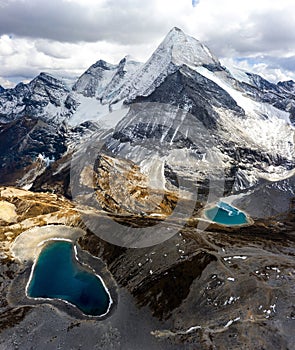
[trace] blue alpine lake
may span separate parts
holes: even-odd
[[[29,285],[27,291],[29,297],[38,298],[44,298],[61,299],[67,301],[76,306],[85,314],[95,316],[104,315],[108,310],[110,303],[110,296],[100,278],[81,265],[75,257],[73,243],[66,241],[52,241],[43,248],[34,267]]]
[[[207,218],[214,222],[225,225],[230,226],[232,226],[246,224],[249,222],[246,215],[241,211],[224,202],[219,202],[217,205],[205,211],[205,214]]]

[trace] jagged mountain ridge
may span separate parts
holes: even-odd
[[[167,76],[175,72],[180,66],[184,65],[196,67],[200,65],[220,65],[219,61],[211,53],[208,48],[197,40],[184,34],[179,28],[173,28],[155,51],[150,58],[141,68],[131,81],[127,83],[126,89],[122,92],[121,98],[128,96],[127,100],[130,101],[134,100],[138,96],[148,96],[162,83]]]
[[[187,35],[177,28],[173,28],[146,63],[142,64],[126,56],[116,65],[100,60],[86,70],[70,88],[61,80],[47,73],[41,73],[28,84],[19,83],[15,88],[9,89],[0,88],[0,110],[1,122],[7,122],[25,115],[32,117],[43,117],[51,120],[58,116],[59,123],[65,119],[71,121],[71,117],[76,113],[78,105],[84,102],[79,100],[80,96],[99,99],[104,104],[112,104],[125,99],[130,102],[138,96],[148,96],[161,84],[166,77],[174,72],[183,65],[191,68],[204,67],[212,72],[222,72],[226,70],[206,46],[197,40]],[[244,90],[251,98],[270,103],[283,110],[290,109],[287,105],[294,101],[295,82],[291,81],[281,82],[277,84],[271,83],[256,74],[245,72],[236,77],[232,77],[239,88]],[[82,121],[99,119],[100,111],[93,115],[91,108],[89,108],[89,115]],[[274,93],[279,100],[274,101],[268,96]],[[288,100],[283,106],[279,103],[284,99]]]
[[[68,87],[66,83],[50,74],[42,72],[28,84],[20,83],[14,88],[0,90],[0,122],[5,123],[24,116],[39,118],[56,124],[60,124],[64,121],[71,121],[71,116],[79,114],[84,109],[89,112],[82,117],[81,122],[96,119],[102,114],[108,114],[113,96],[116,92],[141,64],[128,57],[124,57],[116,66],[100,60],[93,65],[79,77],[72,87]],[[105,109],[102,105],[107,105]],[[79,123],[74,122],[75,125]]]
[[[26,116],[37,117],[45,120],[46,121],[53,120],[60,115],[64,115],[66,116],[70,113],[70,109],[66,102],[69,91],[65,84],[60,80],[46,73],[41,73],[28,84],[19,83],[14,89],[8,89],[3,91],[0,96],[0,121],[5,123]],[[51,113],[45,112],[48,107],[51,107]]]
[[[141,64],[130,57],[126,56],[120,61],[118,65],[112,65],[102,60],[100,60],[90,67],[77,81],[73,86],[73,90],[81,94],[85,97],[94,97],[100,100],[102,104],[112,103],[112,101],[125,83],[141,65]]]
[[[217,156],[219,165],[229,174],[236,174],[236,190],[249,188],[255,184],[259,177],[282,179],[294,166],[294,131],[291,126],[294,119],[294,82],[270,83],[261,77],[252,73],[232,72],[222,66],[216,57],[201,43],[195,39],[186,35],[179,28],[173,28],[145,64],[138,63],[127,57],[123,58],[116,66],[101,60],[92,65],[71,88],[61,81],[43,72],[28,84],[19,84],[13,89],[8,89],[0,94],[0,115],[3,123],[26,116],[39,119],[55,127],[63,137],[63,147],[73,150],[85,137],[89,137],[98,129],[108,129],[120,122],[116,128],[116,132],[125,130],[130,120],[136,122],[132,109],[133,103],[156,103],[167,104],[184,110],[197,118],[215,140],[213,153]],[[184,127],[183,133],[189,132],[183,120],[167,121],[167,127],[173,135],[175,130]],[[45,157],[59,159],[62,155],[56,152],[54,147],[47,147],[39,146]],[[33,150],[29,148],[28,156],[33,163],[38,155],[38,146]],[[189,149],[185,147],[177,157],[187,159],[188,163],[192,161],[188,155]],[[136,141],[138,133],[145,134],[142,130],[134,129],[131,133]],[[122,110],[121,114],[113,118],[112,110]],[[154,129],[158,129],[158,123],[164,121],[153,119]],[[159,139],[164,140],[166,135],[160,134]],[[142,167],[151,168],[145,162]],[[127,155],[135,152],[125,150]],[[171,168],[171,164],[165,164],[166,168]],[[8,129],[15,124],[7,124]],[[132,107],[129,112],[127,106]],[[125,142],[121,140],[123,148]],[[176,167],[175,160],[172,165]]]

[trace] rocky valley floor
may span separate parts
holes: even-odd
[[[258,220],[248,227],[226,228],[213,224],[204,232],[196,228],[197,219],[192,219],[185,225],[175,222],[179,227],[179,233],[161,244],[152,247],[136,249],[122,248],[105,242],[89,231],[81,219],[82,209],[60,196],[46,193],[36,193],[10,188],[1,188],[0,228],[1,246],[1,318],[0,349],[211,349],[292,349],[294,342],[295,303],[294,284],[295,275],[294,264],[294,212],[290,211],[279,223],[276,219]],[[49,226],[54,231],[56,227],[65,226],[75,230],[79,228],[82,233],[78,238],[73,235],[81,249],[100,259],[105,269],[105,275],[110,274],[108,284],[113,283],[112,293],[116,296],[116,305],[107,317],[101,320],[87,319],[49,302],[32,303],[15,295],[23,295],[25,283],[19,283],[20,276],[25,277],[31,261],[21,262],[12,255],[13,241],[24,232],[34,227]],[[97,218],[103,220],[106,212],[96,212]],[[146,218],[146,224],[151,224],[152,218]],[[139,221],[135,216],[129,220]]]

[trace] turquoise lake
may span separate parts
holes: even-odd
[[[246,215],[241,211],[224,202],[219,202],[216,206],[205,211],[205,213],[206,217],[212,221],[225,225],[230,226],[240,225],[248,223],[248,220]]]
[[[61,299],[67,301],[76,306],[85,314],[95,316],[99,316],[105,314],[108,310],[110,302],[110,297],[105,287],[100,279],[93,273],[83,267],[77,260],[74,255],[74,248],[72,242],[62,241],[53,241],[45,246],[41,252],[35,265],[30,283],[27,291],[29,297],[38,298],[44,298]]]

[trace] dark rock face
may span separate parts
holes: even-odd
[[[252,193],[241,198],[236,200],[235,204],[242,209],[246,209],[249,214],[253,217],[266,217],[277,216],[282,220],[286,219],[286,215],[292,215],[292,200],[295,195],[295,177],[294,175],[291,177],[280,181],[272,182],[265,180],[261,180]],[[292,220],[294,221],[294,216]]]
[[[1,165],[0,170],[1,184],[14,184],[24,176],[30,169],[36,161],[39,154],[52,160],[56,160],[60,158],[62,154],[66,151],[65,140],[65,130],[63,126],[58,129],[40,120],[25,117],[19,120],[4,124],[0,124],[0,159]]]
[[[238,114],[243,115],[243,110],[239,107],[234,99],[224,90],[220,88],[217,84],[185,66],[167,77],[164,81],[152,94],[147,97],[139,97],[133,102],[147,102],[168,103],[172,105],[185,110],[189,112],[201,121],[205,127],[210,129],[215,127],[218,114],[214,111],[213,107],[222,107],[230,110]]]
[[[286,111],[290,113],[290,120],[294,126],[295,94],[294,81],[280,82],[276,84],[271,83],[259,76],[251,73],[247,73],[250,79],[250,83],[240,82],[238,84],[240,88],[250,95],[253,99],[259,102],[263,102],[268,103],[281,110]]]
[[[278,93],[280,92],[280,88],[275,84],[268,81],[260,76],[256,74],[250,73],[245,73],[249,76],[251,83],[252,86],[257,88],[258,89],[263,92],[267,92],[269,91],[274,93]]]
[[[41,118],[46,121],[53,120],[58,116],[48,114],[44,108],[50,105],[57,108],[60,107],[64,107],[65,100],[69,92],[63,82],[45,73],[40,73],[41,74],[27,84],[20,83],[13,89],[7,89],[0,93],[0,120],[3,122],[8,122],[27,115]],[[63,117],[67,117],[67,112],[65,112]]]
[[[74,98],[71,94],[69,94],[66,99],[64,103],[65,107],[72,113],[74,113],[79,105],[79,102],[76,100]]]
[[[47,100],[51,103],[56,106],[61,106],[61,101],[59,97],[59,94],[68,92],[68,90],[63,83],[63,82],[45,73],[39,73],[41,74],[30,83],[31,95],[26,98],[30,101],[32,105],[40,103],[42,101]]]
[[[213,72],[221,72],[226,70],[226,68],[222,66],[220,65],[222,64],[214,64],[210,63],[212,64],[203,64],[203,68],[204,67],[210,71]]]
[[[292,80],[288,80],[290,81],[282,81],[278,82],[277,86],[278,85],[281,88],[285,89],[288,92],[295,93],[295,82]]]
[[[108,73],[115,70],[116,66],[110,64],[102,60],[99,60],[86,71],[78,80],[73,86],[73,90],[78,92],[82,94],[83,96],[88,97],[95,97],[96,93],[102,90],[103,86],[101,85],[103,80]]]
[[[48,168],[34,179],[33,184],[30,190],[37,192],[52,192],[62,194],[68,199],[72,199],[70,188],[70,165],[71,159],[70,161],[71,154],[66,156],[55,162]],[[60,165],[62,165],[62,170],[58,170]]]
[[[154,311],[155,316],[161,318],[169,318],[175,309],[177,309],[188,296],[193,283],[195,280],[200,278],[203,272],[210,263],[217,260],[215,256],[204,252],[199,252],[199,253],[173,266],[173,265],[168,268],[165,273],[161,273],[155,276],[144,284],[137,287],[133,292],[139,301],[140,305],[149,305]],[[175,293],[171,293],[171,289],[175,291]],[[162,307],[158,308],[159,304]]]

